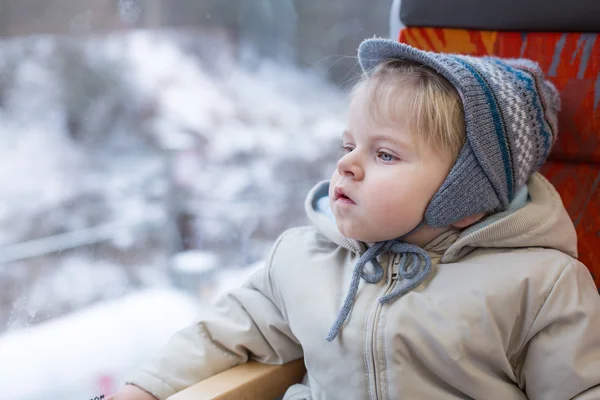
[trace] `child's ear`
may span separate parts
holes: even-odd
[[[465,228],[477,222],[482,219],[485,215],[484,213],[479,213],[464,218],[452,224],[453,227],[461,229]]]

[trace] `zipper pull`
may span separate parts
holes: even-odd
[[[393,280],[397,280],[399,276],[399,265],[401,260],[403,256],[403,254],[399,253],[395,253],[393,258],[392,261],[392,270],[391,279]]]

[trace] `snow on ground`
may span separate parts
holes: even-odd
[[[122,385],[127,374],[136,369],[164,344],[172,334],[201,317],[203,307],[208,307],[211,301],[228,291],[238,287],[252,274],[265,265],[262,261],[249,266],[216,271],[215,286],[200,300],[183,292],[170,289],[155,289],[136,292],[119,299],[103,302],[66,316],[25,329],[12,331],[0,336],[0,400],[44,400],[49,398],[74,399],[85,399],[112,392]]]
[[[0,336],[0,400],[85,399],[92,398],[105,391],[109,392],[121,385],[124,375],[162,346],[175,331],[192,323],[200,314],[196,299],[172,290],[148,290],[131,294],[121,299],[104,302],[66,316],[23,330],[13,331]]]

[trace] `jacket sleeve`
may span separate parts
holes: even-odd
[[[258,271],[240,288],[232,291],[218,299],[215,304],[203,313],[203,317],[191,326],[176,333],[165,346],[146,366],[135,373],[126,382],[140,387],[162,400],[204,379],[251,359],[270,364],[282,364],[302,357],[302,349],[290,329],[285,317],[276,303],[270,276],[273,256],[282,237],[276,243],[264,268]]]
[[[524,384],[528,398],[534,400],[563,400],[572,399],[583,400],[600,399],[600,297],[589,272],[585,266],[577,261],[573,261],[560,274],[539,312],[528,334],[528,340],[524,349],[526,353],[520,379]]]

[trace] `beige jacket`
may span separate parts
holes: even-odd
[[[214,374],[251,359],[266,363],[284,363],[304,356],[308,372],[304,384],[292,386],[286,395],[285,400],[378,399],[538,399],[543,400],[600,399],[600,297],[588,271],[576,258],[576,233],[557,192],[545,178],[535,174],[528,184],[530,200],[525,206],[484,227],[439,237],[426,247],[434,262],[434,268],[428,279],[413,291],[384,306],[377,301],[399,283],[392,276],[400,256],[381,255],[380,259],[385,271],[384,279],[375,285],[361,281],[352,312],[337,338],[329,344],[325,338],[339,311],[348,289],[352,270],[365,245],[340,235],[331,219],[314,211],[315,196],[324,189],[318,186],[307,201],[309,217],[316,226],[288,230],[276,242],[264,269],[255,274],[245,285],[218,300],[210,315],[174,336],[155,360],[128,380],[162,399]]]

